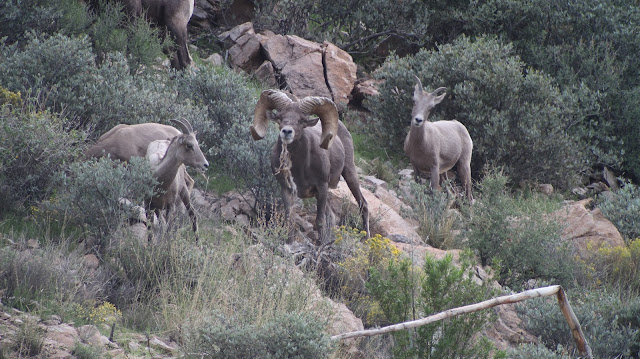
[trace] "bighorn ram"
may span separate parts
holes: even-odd
[[[162,209],[168,210],[178,199],[182,201],[191,217],[193,230],[197,233],[197,219],[190,201],[190,195],[194,182],[187,172],[183,163],[200,169],[205,169],[209,165],[199,147],[192,128],[188,120],[170,120],[181,128],[184,134],[174,127],[155,123],[146,123],[133,125],[119,124],[100,137],[95,144],[86,151],[85,156],[90,157],[99,157],[108,156],[115,160],[128,161],[132,156],[146,157],[150,160],[154,169],[154,176],[160,181],[160,187],[166,192],[150,199],[149,206],[157,212]],[[158,140],[162,142],[154,142]]]
[[[473,201],[471,189],[471,171],[470,166],[473,144],[472,140],[465,126],[456,120],[429,122],[428,117],[432,109],[444,99],[446,93],[436,96],[439,91],[446,90],[443,86],[430,93],[423,90],[420,79],[416,77],[417,83],[414,90],[411,129],[404,142],[404,151],[408,156],[413,167],[416,177],[421,173],[425,172],[430,174],[431,189],[440,189],[440,175],[456,166],[459,175],[468,200]]]
[[[368,205],[361,192],[354,162],[354,151],[352,137],[344,125],[339,121],[337,109],[333,101],[324,97],[306,97],[299,101],[290,99],[285,93],[275,90],[263,91],[255,108],[253,124],[250,128],[253,140],[261,140],[266,134],[270,120],[276,121],[280,129],[278,141],[273,148],[271,159],[272,169],[280,185],[285,209],[285,217],[289,219],[293,197],[296,193],[301,198],[309,198],[315,196],[317,203],[316,225],[321,241],[325,241],[328,234],[328,215],[327,208],[328,188],[336,188],[342,174],[358,204],[362,217],[364,229],[369,236],[369,226]],[[310,118],[311,114],[319,116],[320,125],[317,118]],[[290,233],[289,242],[293,238]]]

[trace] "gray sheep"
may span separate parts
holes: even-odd
[[[437,94],[447,89],[441,87],[430,93],[423,90],[420,80],[416,77],[417,83],[414,89],[411,128],[404,142],[404,151],[408,156],[413,167],[416,178],[422,173],[426,173],[430,177],[431,189],[440,190],[440,175],[446,172],[455,166],[464,188],[467,199],[473,202],[470,166],[473,146],[472,140],[465,126],[456,120],[429,122],[428,117],[433,108],[443,100],[447,93]]]
[[[254,140],[261,140],[266,134],[270,119],[279,125],[279,138],[273,149],[271,160],[272,169],[281,187],[281,192],[285,208],[285,215],[288,221],[295,193],[301,198],[315,197],[317,201],[316,227],[319,233],[321,242],[326,242],[329,234],[327,202],[329,188],[336,188],[342,175],[358,204],[365,230],[369,236],[369,224],[368,205],[361,191],[354,161],[354,150],[352,137],[344,125],[339,120],[336,106],[331,99],[323,97],[306,97],[300,100],[290,98],[283,92],[276,90],[263,91],[255,108],[253,124],[250,128]],[[318,115],[320,122],[316,118],[309,115]],[[285,154],[290,153],[290,162]],[[290,232],[289,241],[293,239]]]

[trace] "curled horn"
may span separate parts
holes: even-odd
[[[333,138],[336,136],[338,128],[338,112],[335,104],[331,99],[324,97],[305,97],[299,102],[299,107],[304,113],[309,115],[313,114],[319,116],[322,126],[322,134],[320,147],[327,150],[331,145]]]
[[[284,93],[277,90],[266,90],[261,93],[258,103],[255,106],[253,124],[249,127],[254,140],[259,140],[265,137],[268,128],[269,120],[267,117],[267,112],[275,109],[279,110],[294,102]]]
[[[179,119],[171,119],[170,122],[171,122],[177,126],[184,134],[191,134],[194,132],[192,127],[188,120],[184,119],[186,118],[183,118]]]

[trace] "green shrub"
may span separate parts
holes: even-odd
[[[98,13],[90,31],[91,36],[94,43],[94,47],[100,61],[104,60],[108,53],[118,52],[126,55],[128,60],[131,73],[136,73],[155,64],[158,58],[164,56],[163,48],[168,48],[172,46],[170,38],[166,36],[166,41],[162,41],[160,37],[160,29],[152,26],[143,16],[131,19],[125,14],[123,4],[116,2],[107,2],[100,5]]]
[[[137,76],[131,75],[128,62],[120,53],[107,56],[100,66],[96,66],[90,44],[87,38],[74,39],[59,35],[46,38],[33,37],[22,50],[12,47],[2,47],[2,56],[0,56],[0,76],[5,87],[11,91],[27,93],[30,88],[34,92],[42,93],[42,105],[55,111],[63,111],[68,119],[67,126],[71,128],[82,128],[91,131],[91,138],[96,138],[114,126],[121,123],[166,122],[171,118],[184,117],[193,123],[194,129],[199,130],[205,122],[205,107],[194,106],[189,100],[176,101],[176,94],[168,76],[157,76],[150,73],[144,73]]]
[[[59,32],[69,35],[77,35],[87,28],[91,19],[87,13],[86,5],[83,1],[75,0],[61,0],[52,2],[45,0],[8,0],[0,3],[0,38],[7,36],[6,43],[15,43],[24,39],[27,32],[33,32],[51,34]]]
[[[72,353],[76,359],[96,359],[103,358],[103,352],[102,348],[101,348],[87,344],[84,344],[80,342],[76,342],[73,348]]]
[[[587,115],[569,124],[574,135],[589,140],[592,163],[603,163],[616,167],[622,162],[624,169],[633,173],[638,178],[640,170],[636,162],[638,149],[632,130],[638,126],[634,114],[637,110],[637,91],[640,62],[637,56],[638,46],[635,30],[640,22],[640,13],[632,0],[592,0],[577,2],[545,1],[541,2],[500,0],[493,0],[478,4],[473,17],[467,24],[473,33],[495,34],[513,43],[516,51],[527,64],[554,77],[562,88],[585,87],[592,95],[583,98],[578,110]],[[593,99],[589,99],[595,92],[599,94]]]
[[[473,41],[465,36],[449,44],[440,46],[437,52],[422,50],[415,55],[402,58],[391,56],[375,74],[377,78],[385,80],[379,87],[380,96],[369,101],[368,106],[374,114],[371,127],[379,137],[382,144],[397,152],[401,151],[409,124],[412,105],[412,96],[415,83],[414,75],[420,77],[425,87],[431,91],[440,86],[447,87],[448,96],[436,109],[431,121],[457,119],[466,126],[474,142],[472,170],[476,177],[485,165],[498,165],[517,183],[523,180],[541,181],[553,184],[557,188],[568,188],[576,181],[575,173],[584,166],[583,161],[585,148],[566,131],[567,125],[575,120],[578,97],[572,94],[561,92],[550,77],[531,69],[525,70],[525,65],[513,52],[511,47],[491,38],[479,38]]]
[[[615,193],[611,198],[600,198],[598,206],[604,215],[613,223],[623,236],[627,243],[633,239],[640,237],[640,187],[627,181],[620,190]]]
[[[572,292],[568,293],[572,308],[579,320],[586,339],[592,350],[594,358],[608,358],[621,357],[628,358],[637,357],[640,342],[638,317],[640,319],[640,298],[636,297],[627,298],[619,293],[589,290]],[[541,298],[528,301],[516,307],[528,331],[532,334],[539,337],[541,341],[547,348],[554,349],[559,345],[569,348],[575,348],[570,328],[561,312],[555,299]]]
[[[222,171],[222,175],[230,177],[236,184],[237,189],[251,192],[253,199],[249,203],[257,212],[273,209],[274,197],[278,199],[280,191],[272,172],[270,162],[271,150],[277,138],[277,131],[270,131],[262,141],[254,141],[249,134],[248,129],[253,119],[253,111],[260,91],[244,77],[232,71],[216,68],[205,68],[196,74],[184,73],[176,81],[177,90],[180,96],[190,101],[195,105],[207,109],[207,122],[200,125],[199,141],[204,146]]]
[[[22,324],[16,333],[13,342],[13,349],[18,353],[20,357],[24,356],[29,357],[34,357],[41,354],[44,347],[46,332],[33,321],[28,321]]]
[[[137,209],[133,206],[121,203],[121,199],[127,199],[133,204],[141,205],[155,194],[157,181],[153,176],[149,163],[145,158],[133,157],[128,164],[113,161],[107,158],[95,159],[84,162],[73,163],[67,172],[59,172],[56,178],[56,184],[57,194],[46,207],[53,212],[74,224],[84,225],[86,230],[102,241],[111,239],[110,236],[129,218],[138,218]]]
[[[80,81],[88,81],[87,76],[95,66],[90,44],[87,37],[73,38],[58,34],[49,37],[43,36],[38,36],[31,34],[25,46],[19,49],[14,46],[1,46],[0,51],[0,76],[3,86],[12,91],[26,93],[30,90],[36,94],[41,90],[45,95],[45,102],[46,108],[51,107],[56,101],[54,89],[69,87],[78,77]],[[54,109],[60,111],[60,107]]]
[[[506,187],[507,177],[501,173],[494,173],[487,174],[479,185],[480,192],[477,203],[473,206],[468,230],[469,246],[478,253],[484,265],[498,262],[500,269],[497,280],[502,284],[514,288],[521,288],[527,280],[536,278],[554,280],[566,287],[571,286],[573,281],[574,260],[566,242],[561,241],[560,237],[562,229],[558,223],[548,216],[548,211],[557,207],[542,197],[527,198],[511,195]]]
[[[227,358],[232,359],[253,358],[260,359],[311,358],[328,358],[330,354],[330,341],[328,335],[324,333],[324,321],[309,314],[293,312],[284,314],[261,325],[244,325],[236,320],[221,320],[216,317],[215,324],[211,323],[201,329],[200,340],[200,350],[205,353],[207,358]]]
[[[450,209],[455,200],[448,192],[434,191],[429,190],[423,185],[418,184],[412,181],[410,185],[411,196],[406,199],[408,206],[412,209],[407,215],[419,223],[418,231],[428,244],[434,247],[442,249],[452,249],[456,243],[456,236],[454,232],[457,217],[454,211]]]
[[[589,255],[586,259],[578,260],[584,271],[586,285],[597,287],[602,285],[627,291],[635,294],[640,293],[640,237],[628,242],[628,245],[613,247],[604,243],[600,248],[593,248],[593,245],[588,245]]]
[[[551,350],[542,345],[533,344],[527,343],[529,344],[523,344],[513,349],[509,349],[509,358],[516,359],[571,359],[571,356],[568,355],[562,346],[560,346],[555,350]]]
[[[386,272],[372,271],[367,287],[379,302],[383,312],[390,322],[395,323],[417,319],[453,308],[486,300],[494,294],[488,282],[477,285],[473,278],[474,274],[471,254],[467,251],[461,254],[460,267],[455,266],[450,255],[439,261],[427,256],[422,273],[415,273],[409,261],[390,262]],[[492,346],[488,340],[477,335],[491,319],[491,312],[479,312],[445,320],[413,329],[394,333],[394,357],[405,358],[489,358]]]
[[[64,118],[41,109],[41,105],[35,98],[26,98],[26,105],[14,108],[7,106],[0,107],[0,213],[10,210],[21,204],[27,207],[35,205],[41,200],[47,198],[50,184],[54,173],[61,169],[78,155],[80,148],[77,144],[83,140],[84,135],[76,131],[66,131],[64,127]]]

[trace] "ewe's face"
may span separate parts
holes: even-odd
[[[432,94],[423,90],[420,84],[416,84],[413,98],[414,106],[413,104],[411,125],[414,127],[419,127],[423,125],[425,121],[427,121],[430,114],[434,107],[443,100],[446,95],[446,92],[439,96],[435,96],[433,95],[441,89],[436,90]]]
[[[310,118],[309,116],[302,113],[296,108],[289,107],[276,113],[268,113],[272,120],[278,123],[280,131],[279,132],[280,139],[287,145],[292,143],[301,137],[305,127],[313,126],[318,122],[318,118]]]
[[[179,158],[186,166],[190,166],[198,170],[203,171],[208,168],[209,164],[201,150],[199,146],[198,142],[193,134],[186,135],[182,135],[176,140],[180,145],[179,154]]]

